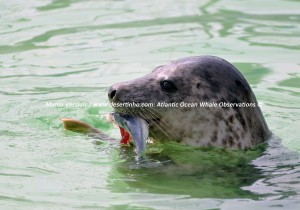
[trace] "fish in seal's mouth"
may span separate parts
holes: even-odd
[[[146,152],[146,145],[149,133],[149,126],[148,122],[144,119],[139,117],[121,113],[115,112],[110,112],[106,117],[108,122],[110,122],[115,124],[119,127],[122,138],[120,142],[122,144],[128,144],[130,140],[132,140],[136,148],[136,152],[139,157],[144,157]]]

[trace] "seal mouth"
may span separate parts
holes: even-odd
[[[144,120],[148,123],[149,131],[149,135],[153,140],[166,141],[173,140],[177,142],[178,142],[182,141],[176,130],[172,129],[172,127],[170,126],[168,121],[164,120],[163,116],[164,112],[163,110],[158,110],[151,107],[135,107],[127,108],[113,107],[115,112],[120,114],[127,115],[132,117],[136,117],[140,118]]]
[[[139,158],[140,157],[145,157],[146,149],[146,145],[148,137],[149,131],[149,126],[147,122],[143,119],[139,117],[131,116],[129,115],[116,112],[113,112],[109,114],[109,115],[115,124],[119,127],[121,134],[122,138],[120,142],[122,145],[130,143],[129,142],[131,138],[136,148],[136,152]]]
[[[122,115],[126,115],[140,118],[146,121],[149,125],[149,127],[153,127],[159,123],[161,121],[162,117],[161,117],[159,112],[151,108],[146,108],[148,107],[142,108],[122,108],[112,107],[114,108],[114,112],[118,113]]]

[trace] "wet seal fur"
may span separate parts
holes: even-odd
[[[264,142],[271,134],[259,107],[255,96],[246,80],[240,72],[231,64],[223,59],[212,56],[197,56],[179,59],[168,64],[157,67],[148,75],[126,82],[116,84],[110,87],[108,96],[111,103],[157,103],[161,102],[170,103],[177,103],[184,102],[189,103],[212,102],[240,103],[244,102],[249,103],[254,103],[256,107],[199,107],[195,108],[187,107],[153,107],[149,108],[129,107],[125,108],[119,107],[114,107],[115,111],[122,113],[140,117],[149,122],[149,136],[160,141],[174,141],[193,146],[212,146],[237,149],[245,149]]]

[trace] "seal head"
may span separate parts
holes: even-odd
[[[156,140],[163,141],[175,141],[194,146],[213,146],[238,149],[248,148],[263,142],[267,139],[270,133],[256,99],[248,83],[240,72],[231,64],[223,59],[212,56],[197,56],[179,59],[168,64],[156,67],[150,74],[130,81],[116,84],[110,87],[108,97],[116,112],[139,117],[145,119],[149,124],[149,135]],[[134,106],[118,106],[125,103],[133,105]]]

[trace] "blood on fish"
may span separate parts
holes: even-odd
[[[130,134],[123,128],[119,126],[119,127],[121,134],[122,138],[120,142],[120,144],[125,145],[129,143],[130,139]]]

